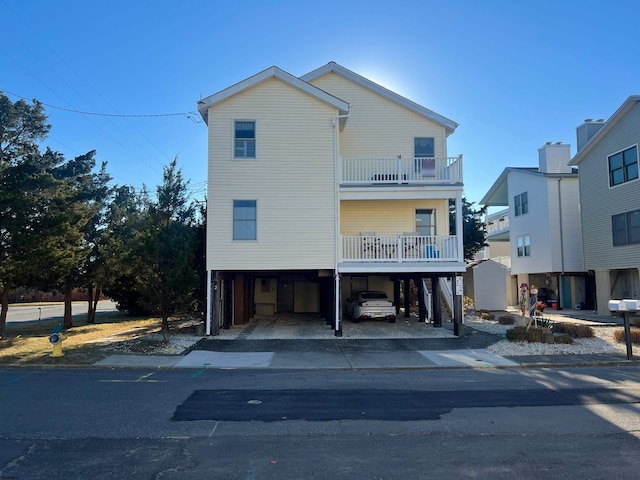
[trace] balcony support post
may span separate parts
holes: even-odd
[[[464,250],[463,237],[464,233],[463,228],[463,210],[462,195],[462,191],[458,191],[456,195],[456,230],[457,248],[457,252],[456,259],[464,262]]]

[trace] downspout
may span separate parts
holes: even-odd
[[[464,254],[464,246],[463,237],[464,233],[463,218],[463,212],[462,191],[458,191],[456,195],[456,228],[458,259],[462,258],[463,263],[465,261]]]
[[[560,244],[561,248],[561,270],[563,275],[565,270],[564,253],[563,227],[562,206],[562,200],[560,182],[561,184],[562,177],[560,177],[557,182],[558,192],[559,217]]]
[[[205,332],[207,336],[211,335],[211,317],[212,311],[211,304],[212,300],[211,295],[211,277],[212,273],[210,270],[206,270],[207,279],[206,304],[206,312],[205,327],[206,331]]]
[[[338,270],[340,242],[340,211],[339,188],[339,181],[341,176],[339,168],[338,129],[338,120],[342,118],[348,118],[350,115],[350,106],[346,115],[335,115],[332,120],[333,132],[334,166],[334,304],[334,322],[335,336],[342,336],[341,312],[340,297],[340,276]]]
[[[564,274],[565,267],[564,262],[564,248],[563,229],[562,206],[561,188],[560,184],[563,177],[559,177],[557,183],[558,195],[559,217],[560,248],[561,258],[561,273],[558,277],[558,294],[556,300],[558,308],[561,306],[560,299],[563,293],[562,290],[562,283],[560,279]]]

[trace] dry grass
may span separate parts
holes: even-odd
[[[65,356],[57,359],[50,357],[53,348],[49,342],[49,336],[58,322],[52,320],[29,324],[7,324],[4,340],[0,340],[0,365],[12,364],[17,365],[42,364],[61,365],[69,364],[78,365],[90,365],[113,353],[113,348],[119,343],[139,339],[143,342],[140,349],[143,354],[144,347],[143,336],[160,330],[160,321],[156,318],[131,317],[117,312],[99,316],[96,320],[97,324],[88,324],[84,321],[74,318],[74,327],[64,332],[65,338],[62,345]]]
[[[631,343],[636,344],[640,344],[640,330],[634,328],[630,330],[630,335]],[[616,341],[621,343],[626,342],[625,335],[625,329],[619,329],[614,332],[614,337]]]

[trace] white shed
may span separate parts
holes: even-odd
[[[473,283],[473,293],[475,309],[480,310],[498,311],[507,309],[511,295],[511,282],[510,267],[493,260],[489,259],[480,262],[472,267]]]

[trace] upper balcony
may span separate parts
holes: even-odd
[[[487,241],[508,241],[509,239],[510,224],[509,219],[509,209],[505,209],[486,216],[486,221]]]
[[[390,158],[349,158],[341,157],[340,174],[340,185],[457,185],[462,186],[463,179],[462,164],[462,155],[456,157],[438,158],[405,158],[401,156]]]

